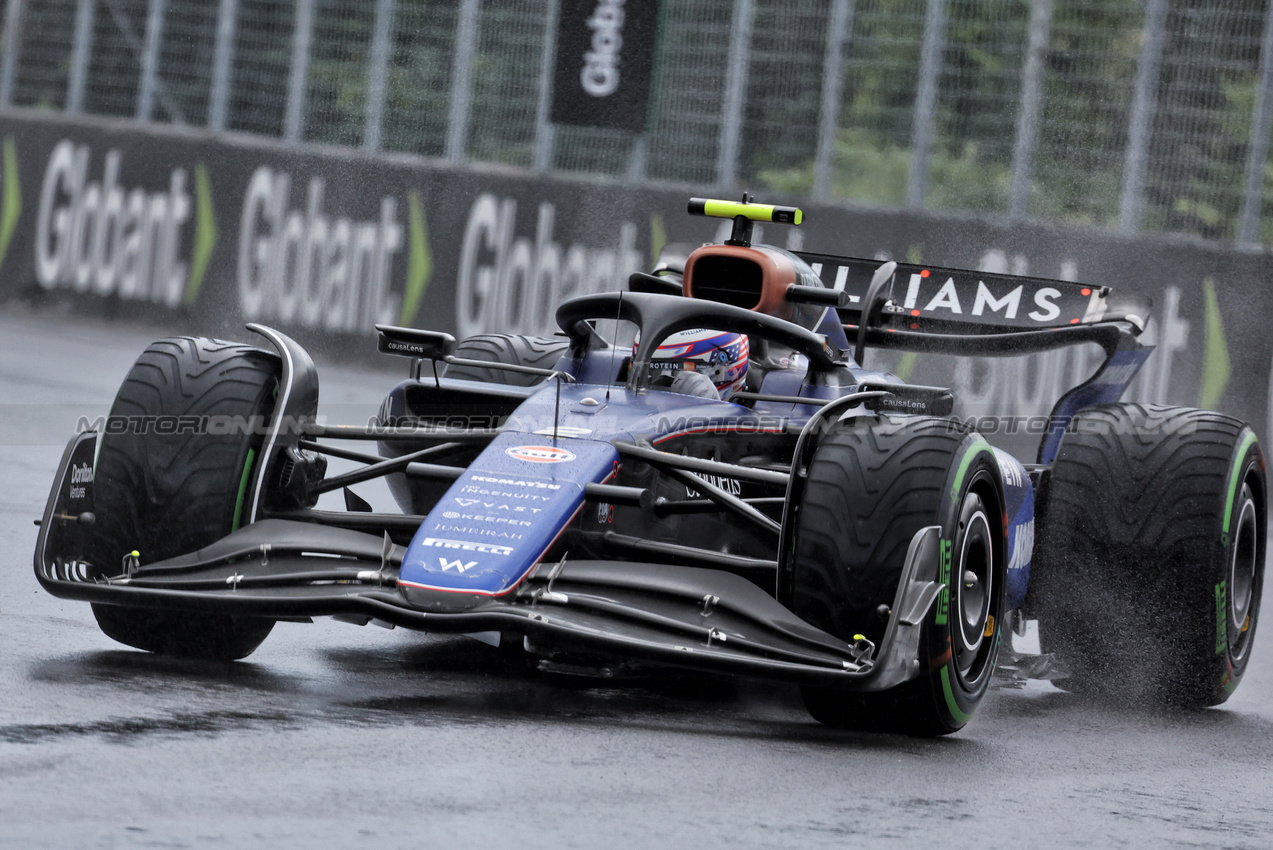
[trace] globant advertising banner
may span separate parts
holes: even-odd
[[[658,30],[658,0],[563,0],[559,11],[551,120],[555,123],[598,127],[643,132],[647,122],[648,97]]]
[[[555,307],[572,296],[622,289],[632,271],[648,271],[667,242],[700,243],[728,236],[729,222],[686,215],[688,195],[718,196],[712,189],[658,189],[446,167],[428,160],[308,147],[298,151],[273,142],[203,132],[13,110],[0,118],[0,301],[70,305],[80,313],[160,323],[195,333],[245,339],[244,322],[263,322],[293,336],[319,358],[374,357],[374,323],[444,330],[461,338],[479,333],[553,333]],[[1131,239],[1105,231],[804,204],[805,226],[757,225],[755,240],[798,250],[1081,281],[1153,298],[1153,318],[1142,339],[1157,347],[1128,394],[1137,401],[1213,407],[1246,419],[1267,435],[1270,378],[1273,256],[1209,243],[1145,236]],[[962,403],[956,415],[997,418],[978,425],[981,430],[1029,428],[1067,387],[1085,379],[1100,362],[1099,353],[1081,347],[1019,358],[928,358],[871,351],[866,361],[914,381],[950,386]],[[913,295],[924,311],[971,311],[938,280]],[[767,196],[762,187],[747,187],[764,202],[799,203],[799,199]],[[1007,297],[988,303],[991,311],[1012,309]]]

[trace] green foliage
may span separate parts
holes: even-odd
[[[997,215],[1007,213],[1030,22],[1035,5],[1029,0],[946,0],[941,55],[923,56],[928,0],[854,0],[851,33],[844,47],[834,149],[828,193],[855,203],[896,207],[905,204],[921,66],[928,60],[940,63],[931,142],[927,155],[925,208]],[[1140,227],[1218,239],[1236,238],[1241,210],[1269,0],[1170,0],[1167,12]],[[1028,214],[1037,219],[1111,227],[1118,223],[1135,83],[1145,41],[1145,0],[1054,0],[1042,80],[1042,107],[1031,165]],[[791,195],[812,193],[832,0],[756,0],[750,42],[739,171],[748,187]],[[658,179],[700,183],[714,176],[735,6],[730,0],[660,0],[661,22],[646,143],[647,173]],[[474,54],[465,157],[524,169],[532,164],[547,7],[541,0],[481,0]],[[382,139],[383,149],[435,156],[445,154],[461,0],[395,0]],[[317,0],[305,102],[305,140],[353,147],[362,144],[367,116],[369,58],[377,4],[368,0]],[[239,0],[228,128],[275,137],[283,132],[297,13],[295,0]],[[206,119],[218,3],[168,0],[160,54],[160,94],[153,120],[199,124]],[[96,114],[135,115],[147,0],[98,1],[85,109]],[[15,105],[64,107],[77,0],[28,0],[13,93]],[[634,144],[629,135],[596,129],[558,127],[553,165],[558,171],[617,176],[626,173]],[[1273,198],[1261,213],[1260,239],[1273,242]]]
[[[837,141],[833,164],[832,187],[836,196],[873,205],[899,206],[904,203],[911,160],[910,151],[898,145],[881,140],[856,129],[849,129],[841,132]]]
[[[1008,205],[1011,174],[1008,164],[979,156],[979,144],[967,141],[957,153],[936,152],[930,161],[930,186],[926,206],[939,209],[955,209],[990,213],[1006,211]]]
[[[880,143],[858,129],[842,130],[837,143],[832,176],[832,193],[837,197],[864,204],[879,206],[901,206],[904,202],[911,161],[911,151],[899,145]],[[942,150],[934,151],[929,163],[931,188],[925,205],[933,208],[994,212],[1006,208],[1010,177],[1008,168],[1000,164],[984,162],[975,143],[969,142],[953,153]],[[809,193],[812,189],[814,167],[810,163],[800,168],[762,171],[757,177],[766,188],[789,194]]]
[[[384,126],[384,148],[388,150],[439,156],[444,153],[454,55],[454,33],[458,5],[456,0],[400,0],[396,12],[391,58],[388,73]]]
[[[1239,0],[1218,7],[1212,0],[1173,0],[1169,7],[1150,142],[1141,226],[1148,229],[1190,233],[1210,238],[1235,238],[1241,205],[1258,74],[1260,37],[1268,9],[1265,1]],[[1054,4],[1043,78],[1043,102],[1031,171],[1029,214],[1037,218],[1110,227],[1118,223],[1135,81],[1144,43],[1144,5],[1138,0],[1079,0]],[[944,48],[927,176],[925,208],[996,214],[1008,211],[1017,115],[1031,7],[1021,0],[947,0]],[[915,0],[859,0],[829,189],[834,196],[869,205],[902,206],[913,159],[911,138],[926,4]],[[754,155],[760,184],[789,195],[813,190],[812,158]]]
[[[1019,85],[1014,69],[1018,66],[1028,5],[1018,0],[948,2],[948,22],[934,144],[929,157],[927,207],[988,212],[1007,210],[1012,113]],[[871,205],[898,206],[904,203],[911,162],[910,139],[926,4],[912,0],[881,0],[857,3],[841,121],[833,162],[832,191],[838,197]],[[753,155],[762,185],[785,192],[807,192],[812,189],[813,169],[811,160],[793,168],[791,156],[757,154]],[[777,127],[816,124],[817,108],[806,98],[773,99],[767,122]],[[805,95],[818,93],[817,85],[809,85]],[[811,111],[812,121],[798,117]]]
[[[316,11],[315,46],[310,61],[306,108],[306,138],[317,142],[355,146],[361,143],[365,123],[367,78],[367,48],[370,42],[374,4],[364,4],[360,7],[347,7],[332,0],[320,0]]]

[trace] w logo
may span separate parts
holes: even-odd
[[[440,556],[439,560],[442,571],[454,570],[462,574],[472,567],[476,566],[477,562],[472,561],[463,563],[458,560],[450,561]]]

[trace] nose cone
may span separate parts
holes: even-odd
[[[435,506],[411,542],[401,568],[399,586],[410,602],[428,608],[463,609],[511,592],[539,562],[582,507],[585,485],[607,478],[616,465],[617,453],[607,442],[562,439],[512,432],[499,435],[478,457]]]

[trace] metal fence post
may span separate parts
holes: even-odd
[[[212,75],[212,86],[209,98],[208,127],[215,131],[225,130],[227,123],[230,83],[234,54],[238,12],[238,0],[220,0],[214,49]]]
[[[477,34],[477,27],[480,10],[480,0],[462,0],[458,18],[445,156],[453,163],[463,162],[467,144],[468,124],[472,95],[472,70]]]
[[[1022,218],[1029,213],[1032,167],[1043,100],[1044,61],[1049,45],[1053,0],[1033,0],[1029,25],[1028,45],[1025,63],[1013,154],[1009,207],[1009,217],[1014,220]]]
[[[557,31],[560,19],[560,0],[548,0],[547,4],[544,42],[541,57],[540,83],[536,109],[535,136],[533,159],[533,169],[542,172],[551,168],[555,141],[555,126],[550,122]]]
[[[94,23],[96,8],[96,0],[79,0],[77,9],[71,56],[71,64],[68,76],[68,86],[65,111],[70,114],[79,114],[83,108],[88,68],[91,56]]]
[[[315,0],[298,0],[293,40],[293,45],[284,131],[284,137],[288,142],[297,143],[301,141],[304,127],[304,113],[313,30]]]
[[[906,206],[912,209],[922,208],[927,188],[928,169],[933,135],[939,78],[942,67],[945,33],[945,0],[929,0],[923,34],[919,80],[912,131],[912,160],[907,189]]]
[[[818,141],[815,157],[812,196],[817,200],[825,200],[830,196],[831,171],[839,125],[844,47],[851,42],[855,0],[833,0],[828,30],[824,63]]]
[[[18,58],[20,50],[25,8],[25,0],[8,0],[5,16],[5,32],[3,44],[3,59],[0,63],[0,108],[12,105]]]
[[[1148,150],[1156,110],[1160,63],[1164,40],[1167,0],[1149,0],[1146,7],[1145,38],[1140,57],[1135,85],[1120,203],[1119,230],[1128,233],[1138,231],[1142,207],[1144,183],[1147,168]]]
[[[1245,191],[1241,210],[1239,231],[1237,241],[1241,245],[1251,245],[1256,243],[1263,198],[1264,173],[1270,142],[1270,120],[1273,116],[1273,60],[1273,7],[1266,12],[1264,33],[1260,56],[1260,81],[1253,113],[1250,144],[1248,150]]]
[[[148,121],[152,118],[158,71],[160,47],[163,32],[165,0],[149,0],[145,35],[142,55],[140,84],[135,118],[140,121]]]
[[[731,189],[736,184],[745,94],[750,60],[750,47],[752,28],[753,0],[735,0],[731,32],[731,39],[717,160],[717,183],[721,189]]]
[[[391,40],[396,0],[377,0],[375,14],[374,27],[369,60],[369,70],[365,125],[363,147],[376,152],[381,147],[384,109],[387,90],[387,73],[391,48]]]
[[[636,135],[633,138],[625,180],[630,184],[638,184],[644,182],[647,176],[648,156],[648,141],[647,134],[643,132]]]

